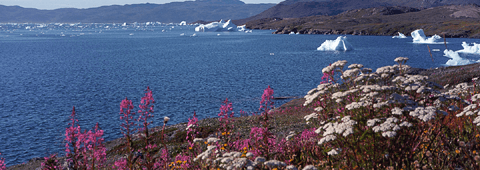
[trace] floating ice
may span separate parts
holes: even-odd
[[[462,45],[464,49],[463,50],[459,50],[456,52],[465,53],[476,54],[480,54],[480,44],[475,43],[474,42],[472,46],[471,47],[468,43],[464,42],[463,41]]]
[[[449,50],[445,50],[443,55],[449,58],[452,58],[447,61],[446,65],[465,65],[475,63],[479,63],[480,61],[478,56],[476,56],[480,54],[480,44],[473,43],[473,44],[471,47],[468,43],[464,42],[463,41],[462,45],[464,49],[456,51]],[[472,57],[471,55],[466,58],[462,58],[459,54],[460,53],[472,54],[476,54]],[[472,59],[472,58],[476,58],[477,59]]]
[[[294,33],[293,31],[288,34],[290,35],[295,35],[295,31]]]
[[[452,58],[447,61],[446,65],[454,66],[461,65],[465,65],[475,63],[480,61],[476,61],[465,59],[459,56],[459,55],[458,51],[448,50],[446,49],[444,52],[444,56],[445,56],[449,58]]]
[[[335,40],[327,40],[323,43],[322,43],[320,47],[317,48],[317,50],[322,51],[344,51],[353,50],[353,46],[346,40],[346,36],[340,36]]]
[[[182,26],[186,26],[187,25],[186,21],[183,21],[178,25]]]
[[[393,38],[407,38],[405,35],[399,32],[397,33],[400,35],[396,36],[391,37]]]
[[[225,22],[222,20],[218,21],[220,22],[213,22],[205,25],[203,24],[200,25],[195,28],[195,31],[200,32],[214,32],[231,31],[246,31],[246,30],[245,26],[240,26],[238,27],[229,20],[226,22]]]
[[[429,38],[426,37],[424,33],[423,29],[419,29],[412,32],[411,35],[413,39],[413,43],[428,44],[439,44],[444,42],[439,42],[437,41],[441,39],[441,37],[435,34],[435,35]]]

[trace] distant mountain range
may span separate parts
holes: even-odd
[[[456,5],[475,4],[480,5],[480,0],[286,0],[273,7],[257,15],[237,21],[237,23],[245,23],[249,21],[267,18],[296,18],[319,15],[324,15],[333,16],[349,10],[366,8],[381,7],[400,6],[420,9],[424,9],[433,7],[449,5]]]
[[[276,4],[246,4],[239,0],[195,0],[197,1],[175,2],[164,4],[150,4],[116,5],[85,9],[65,8],[50,10],[41,10],[30,8],[25,8],[17,6],[8,6],[0,5],[0,23],[11,22],[25,22],[42,23],[63,22],[72,23],[76,22],[93,23],[122,22],[147,22],[151,21],[168,22],[179,22],[183,21],[192,22],[199,20],[211,21],[223,19],[240,19],[250,17],[260,13],[274,6]]]

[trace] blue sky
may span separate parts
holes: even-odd
[[[130,4],[149,3],[162,4],[171,2],[176,1],[186,1],[184,0],[0,0],[0,5],[14,6],[15,5],[28,8],[48,9],[69,8],[87,8],[103,6],[108,5],[115,5],[113,4],[120,5]],[[278,3],[284,0],[242,0],[243,2],[251,4],[252,3]]]

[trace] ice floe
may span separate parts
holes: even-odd
[[[322,42],[321,46],[317,48],[317,50],[322,51],[346,51],[353,50],[353,46],[346,40],[348,38],[345,36],[340,36],[335,40],[326,40],[323,44]]]
[[[438,40],[442,39],[441,38],[440,36],[435,34],[435,35],[429,38],[426,37],[424,33],[423,29],[419,29],[412,32],[411,35],[413,39],[413,43],[426,44],[438,44],[445,43]]]
[[[464,49],[456,51],[450,50],[445,50],[443,55],[449,58],[451,58],[447,61],[446,65],[454,66],[459,65],[464,65],[476,63],[480,62],[480,52],[480,44],[473,43],[473,44],[471,47],[468,43],[464,42],[463,41],[462,45]],[[473,54],[475,55],[471,58],[462,58],[459,53]],[[472,59],[475,58],[477,59]]]
[[[463,50],[459,50],[456,52],[465,53],[476,54],[480,54],[480,44],[474,43],[473,43],[471,47],[468,43],[464,42],[462,42],[462,45],[464,49]]]
[[[403,34],[399,32],[398,33],[399,35],[391,37],[394,38],[403,38],[401,39],[406,38],[408,37]]]
[[[447,61],[446,65],[453,66],[461,65],[465,65],[475,63],[479,61],[476,61],[470,60],[460,57],[459,53],[456,51],[446,49],[444,52],[444,56],[451,58]]]
[[[222,20],[218,21],[220,22],[214,22],[207,24],[202,24],[196,27],[195,30],[197,32],[216,32],[235,31],[240,31],[247,32],[247,30],[245,26],[237,26],[230,21],[232,20],[227,20],[229,21],[225,22]]]

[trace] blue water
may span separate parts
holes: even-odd
[[[444,44],[429,45],[431,49],[440,49],[440,52],[433,51],[433,63],[428,52],[427,45],[412,44],[410,39],[395,39],[383,36],[346,36],[356,50],[344,52],[327,52],[315,51],[327,39],[334,39],[338,36],[314,35],[274,35],[269,31],[254,30],[253,33],[194,33],[194,26],[151,25],[133,24],[126,26],[98,24],[93,25],[85,24],[65,25],[53,24],[41,26],[30,24],[33,29],[26,29],[26,25],[0,24],[0,151],[8,166],[25,162],[32,158],[46,156],[51,153],[63,153],[64,147],[63,139],[64,131],[68,124],[72,106],[76,106],[77,116],[83,129],[90,129],[98,122],[101,128],[105,130],[106,141],[120,137],[119,103],[127,96],[137,107],[147,85],[151,88],[156,101],[155,108],[154,126],[160,126],[165,115],[171,118],[170,124],[186,122],[195,110],[200,118],[216,117],[223,100],[228,97],[237,113],[241,109],[248,112],[257,112],[263,90],[269,85],[275,90],[275,96],[302,96],[320,82],[322,68],[338,60],[346,60],[350,63],[361,63],[367,67],[375,69],[381,66],[397,64],[393,61],[398,56],[409,57],[408,64],[414,67],[429,68],[444,66],[448,59],[443,56]],[[450,49],[459,50],[461,42],[479,42],[473,39],[448,39]],[[286,101],[277,101],[277,106]]]

